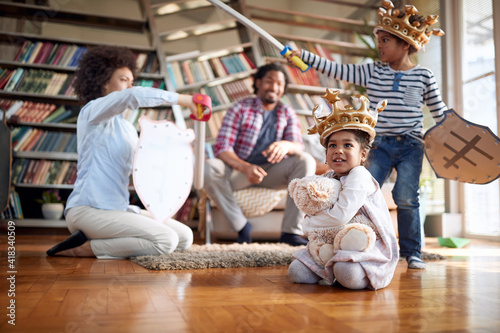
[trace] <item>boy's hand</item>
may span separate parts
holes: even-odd
[[[302,52],[300,51],[302,50],[291,50],[291,53],[288,55],[287,60],[290,65],[294,65],[295,67],[295,63],[290,59],[294,56],[298,56],[296,57],[300,58]]]

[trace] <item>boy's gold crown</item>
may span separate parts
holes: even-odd
[[[327,149],[328,137],[335,132],[346,129],[357,129],[367,132],[370,136],[370,143],[375,138],[375,126],[377,122],[378,113],[382,111],[387,104],[387,99],[378,103],[376,111],[369,111],[369,100],[364,96],[357,94],[351,97],[356,101],[360,102],[361,106],[357,111],[350,104],[341,110],[336,103],[342,99],[338,97],[341,92],[327,87],[326,94],[322,96],[332,108],[330,115],[321,116],[322,105],[316,105],[313,110],[313,119],[315,124],[308,129],[308,134],[314,134],[319,133],[320,137],[320,143]]]
[[[417,21],[410,23],[409,21],[410,17],[418,13],[418,11],[416,7],[412,5],[405,5],[405,15],[399,18],[400,11],[398,9],[394,9],[394,6],[392,2],[388,0],[382,0],[382,6],[378,10],[378,14],[380,17],[380,21],[375,27],[374,31],[375,35],[379,30],[384,30],[404,40],[417,49],[415,50],[420,50],[424,44],[428,43],[432,34],[438,36],[444,35],[444,32],[440,29],[434,29],[427,32],[427,28],[431,25],[437,22],[438,15],[428,15],[426,19],[421,23]]]

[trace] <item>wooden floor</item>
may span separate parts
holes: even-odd
[[[1,311],[0,332],[146,332],[428,332],[500,332],[500,243],[476,241],[461,249],[439,248],[434,239],[428,239],[426,251],[444,254],[448,260],[428,262],[428,267],[425,271],[408,270],[405,262],[399,262],[393,281],[387,288],[377,291],[350,291],[337,286],[301,285],[291,283],[287,276],[287,267],[191,270],[177,271],[149,271],[127,260],[107,260],[45,257],[45,250],[65,237],[65,235],[39,234],[35,235],[17,234],[15,241],[16,256],[14,269],[8,267],[7,252],[7,237],[4,232],[1,236],[1,270],[4,275],[16,277],[11,285],[6,277],[1,280]],[[15,327],[8,323],[10,312],[15,313]],[[15,310],[11,311],[6,307],[15,299]],[[15,288],[15,296],[8,293]]]

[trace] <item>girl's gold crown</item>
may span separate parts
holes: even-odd
[[[438,15],[428,15],[426,19],[421,23],[417,21],[410,23],[409,18],[419,12],[414,5],[405,5],[405,15],[399,18],[400,12],[398,9],[394,9],[394,6],[392,2],[388,0],[382,0],[382,7],[379,8],[378,13],[380,20],[374,29],[374,35],[380,30],[386,31],[404,40],[414,47],[418,50],[422,48],[424,44],[428,43],[432,34],[438,36],[444,35],[444,32],[440,29],[434,29],[427,32],[427,28],[431,25],[437,22]]]
[[[332,108],[330,115],[321,116],[322,109],[322,105],[316,105],[313,110],[313,119],[315,124],[308,129],[308,134],[314,134],[319,133],[321,144],[327,149],[328,137],[335,132],[346,129],[357,129],[367,132],[370,136],[370,142],[374,139],[376,134],[374,128],[377,122],[378,113],[382,111],[387,104],[387,99],[378,103],[376,111],[369,111],[369,101],[365,96],[357,94],[351,97],[361,104],[358,110],[349,105],[342,109],[337,106],[337,102],[341,100],[339,97],[340,91],[329,88],[326,89],[326,94],[322,96]]]

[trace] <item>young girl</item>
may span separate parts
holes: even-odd
[[[379,185],[363,165],[368,156],[371,142],[375,135],[373,128],[377,120],[365,108],[369,102],[366,98],[360,97],[364,103],[361,110],[346,109],[338,110],[333,99],[333,115],[318,118],[314,115],[316,125],[312,129],[320,134],[320,142],[326,149],[326,162],[333,171],[323,176],[338,179],[342,185],[337,202],[333,207],[320,212],[313,216],[305,216],[303,227],[306,235],[322,228],[340,229],[358,214],[362,214],[369,219],[377,237],[373,248],[365,252],[338,250],[330,260],[323,267],[316,263],[310,253],[308,248],[297,251],[288,271],[290,279],[296,283],[316,283],[323,279],[330,284],[335,280],[345,287],[351,289],[362,289],[367,288],[375,290],[386,287],[392,279],[399,256],[397,242],[390,215]],[[359,114],[365,114],[367,121],[357,122]],[[367,126],[367,122],[373,125]]]

